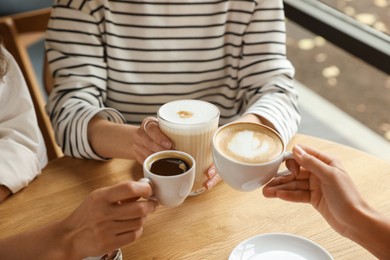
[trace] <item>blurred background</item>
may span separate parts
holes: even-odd
[[[382,136],[390,142],[390,77],[355,57],[352,56],[328,42],[322,37],[315,35],[292,22],[288,22],[288,55],[296,67],[296,79],[352,116]],[[390,6],[388,0],[320,0],[323,2],[355,18],[362,23],[371,26],[384,33],[389,34],[390,26]]]

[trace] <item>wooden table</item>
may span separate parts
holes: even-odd
[[[223,182],[210,191],[195,197],[190,197],[180,206],[176,208],[160,207],[157,212],[149,216],[144,228],[143,236],[139,240],[121,249],[125,259],[227,259],[233,248],[242,241],[255,235],[267,233],[291,233],[311,240],[322,246],[336,259],[376,259],[366,250],[335,232],[310,205],[290,203],[275,199],[267,199],[262,196],[261,190],[245,193],[235,191]],[[93,190],[105,186],[111,185],[123,180],[138,179],[142,177],[142,167],[134,161],[116,159],[108,162],[75,159],[64,157],[49,163],[41,175],[25,189],[10,198],[0,205],[0,238],[5,237],[34,228],[40,225],[66,216],[79,205],[83,198]],[[352,177],[363,196],[371,205],[390,216],[390,163],[381,160],[351,148],[309,136],[298,135],[292,140],[292,144],[299,143],[315,147],[340,159]]]

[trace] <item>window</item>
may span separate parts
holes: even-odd
[[[351,17],[355,19],[359,22],[363,24],[367,25],[381,32],[386,34],[390,34],[390,2],[387,0],[372,0],[368,1],[354,0],[319,0],[323,3],[326,4]]]
[[[390,37],[386,27],[370,21],[370,26],[360,23],[358,15],[361,10],[367,9],[366,14],[370,12],[364,5],[372,1],[322,0],[284,0],[287,19],[287,50],[288,56],[296,68],[296,79],[374,131],[390,141]],[[388,8],[384,8],[374,14],[375,22],[382,22],[388,25],[390,17]],[[384,5],[379,0],[374,2]],[[352,12],[352,7],[356,12]]]
[[[390,36],[386,34],[364,25],[352,18],[323,3],[316,0],[284,0],[286,14],[287,18],[293,21],[307,29],[323,37],[348,52],[360,58],[388,74],[390,73]],[[362,1],[356,1],[358,6]]]

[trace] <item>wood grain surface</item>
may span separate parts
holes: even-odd
[[[328,225],[311,205],[285,202],[277,199],[265,199],[260,189],[250,192],[238,192],[224,183],[220,183],[211,190],[197,196],[187,198],[183,204],[175,208],[160,207],[154,214],[149,215],[141,239],[121,249],[125,259],[227,259],[234,247],[244,240],[256,235],[268,233],[289,233],[309,239],[323,247],[336,259],[375,259],[368,251],[337,233]],[[50,162],[39,177],[23,190],[10,198],[0,205],[0,238],[5,237],[34,228],[51,221],[63,218],[76,208],[87,194],[98,188],[115,184],[124,180],[137,180],[142,177],[142,167],[134,161],[116,159],[104,162],[63,157]],[[296,143],[303,144],[319,149],[340,159],[352,177],[363,196],[370,204],[390,217],[390,164],[357,150],[325,140],[303,135],[296,135],[289,146]]]

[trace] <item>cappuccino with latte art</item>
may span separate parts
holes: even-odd
[[[222,154],[231,159],[240,162],[252,164],[256,164],[265,163],[273,160],[279,156],[283,151],[283,143],[279,136],[269,129],[267,128],[260,128],[255,124],[236,124],[229,127],[225,128],[218,132],[214,140],[216,147]]]
[[[247,122],[233,122],[219,128],[214,135],[212,144],[214,164],[223,180],[232,187],[240,191],[251,191],[262,186],[271,180],[275,176],[290,174],[284,170],[279,171],[279,166],[286,160],[292,158],[291,152],[286,152],[282,139],[276,131],[264,125]]]

